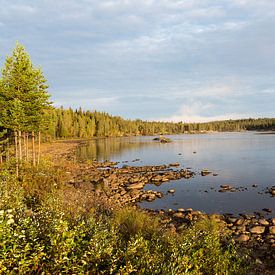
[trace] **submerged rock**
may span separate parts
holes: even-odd
[[[204,169],[201,171],[201,175],[204,176],[211,174],[212,172],[207,169]]]

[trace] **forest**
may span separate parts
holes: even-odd
[[[80,138],[103,137],[128,136],[145,135],[160,135],[169,134],[192,133],[211,131],[234,131],[257,130],[275,130],[275,118],[268,118],[232,120],[216,121],[205,123],[188,123],[180,122],[176,123],[170,122],[143,121],[139,119],[135,120],[127,120],[117,116],[113,116],[105,112],[91,111],[84,111],[80,108],[76,110],[59,108],[55,108],[47,111],[48,121],[48,127],[45,131],[45,134],[50,138]]]

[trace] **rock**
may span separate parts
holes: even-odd
[[[184,218],[184,214],[180,212],[176,212],[178,213],[174,213],[173,216],[175,218]]]
[[[275,224],[275,218],[272,218],[271,221],[274,226]]]
[[[212,172],[207,169],[204,169],[201,171],[201,175],[204,176],[211,174]]]
[[[157,192],[155,193],[156,197],[161,198],[163,197],[163,193],[161,192]]]
[[[269,229],[269,233],[273,235],[275,235],[275,226],[270,226]]]
[[[168,165],[171,167],[177,167],[181,165],[178,163],[172,163]]]
[[[142,182],[138,182],[140,183],[136,183],[128,185],[127,188],[128,190],[135,189],[143,189],[144,185],[144,183]]]
[[[233,223],[234,224],[237,220],[237,218],[232,217],[228,217],[228,219],[227,219],[229,223]]]
[[[258,223],[259,221],[259,225],[260,224],[264,226],[269,225],[269,222],[265,219],[259,219]]]
[[[253,184],[252,187],[257,188],[257,185],[255,184]]]
[[[161,182],[163,178],[161,175],[157,175],[155,176],[151,179],[153,182]]]
[[[246,242],[251,238],[247,235],[245,234],[241,234],[235,238],[235,241],[240,242]]]
[[[272,209],[268,208],[263,208],[262,210],[266,212],[271,213],[272,211]]]
[[[178,208],[177,211],[179,212],[183,212],[186,211],[182,208]]]
[[[174,189],[170,189],[169,191],[168,189],[168,193],[174,194],[175,192],[175,190]]]
[[[263,234],[265,230],[265,227],[263,226],[255,226],[249,229],[250,233],[257,234]]]
[[[238,227],[236,228],[238,232],[242,232],[242,233],[246,231],[246,226],[244,225],[240,226],[236,226]]]
[[[233,188],[232,186],[228,185],[221,185],[219,186],[223,189],[229,190]]]
[[[218,176],[218,174],[217,173],[213,173],[213,176]]]
[[[235,225],[242,225],[244,223],[244,219],[238,219],[235,221]]]
[[[146,200],[150,202],[151,201],[155,200],[156,199],[156,195],[153,193],[151,194],[146,194]]]
[[[167,143],[172,142],[171,139],[165,137],[159,136],[161,137],[157,137],[152,140],[157,141],[159,141],[161,143]]]

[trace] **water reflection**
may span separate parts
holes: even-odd
[[[152,141],[151,137],[122,137],[120,138],[104,138],[92,140],[88,141],[85,145],[80,146],[77,151],[77,155],[79,159],[87,159],[100,161],[111,160],[116,160],[121,159],[125,152],[129,155],[131,152],[135,152],[145,147],[151,146],[155,144]]]

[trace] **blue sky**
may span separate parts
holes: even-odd
[[[275,1],[271,0],[113,0],[20,0],[0,0],[0,66],[3,66],[6,54],[10,54],[17,40],[25,46],[35,65],[41,66],[50,85],[49,91],[56,106],[71,107],[105,111],[128,118],[136,118],[175,121],[206,121],[220,119],[251,117],[275,117]]]

